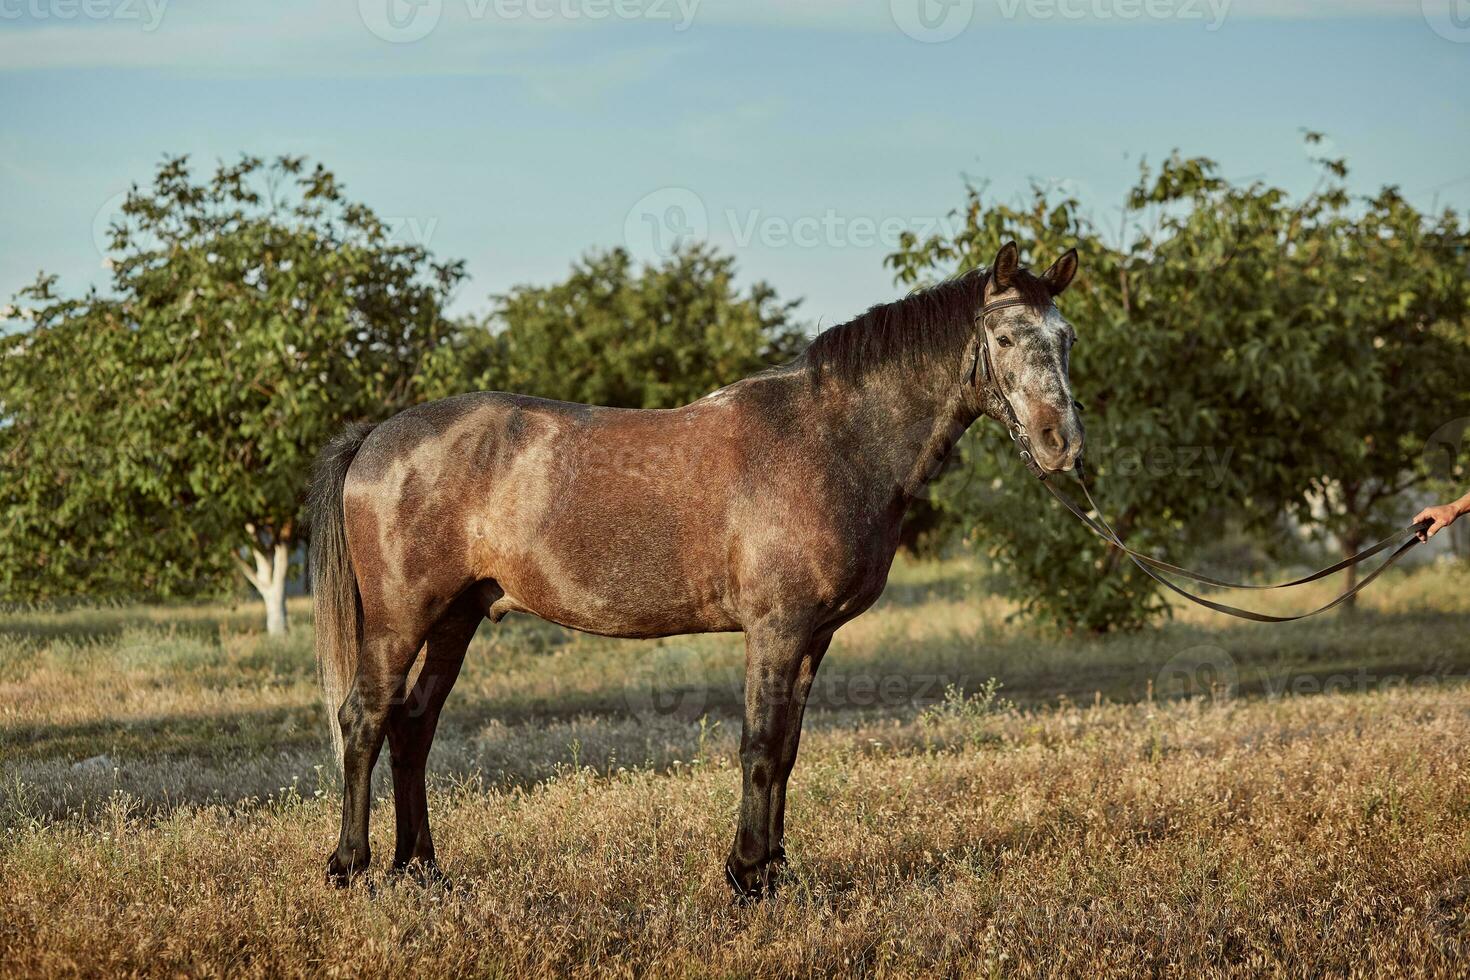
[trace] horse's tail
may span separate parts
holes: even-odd
[[[346,540],[343,494],[348,468],[374,425],[356,423],[349,426],[324,446],[316,461],[309,491],[310,561],[315,607],[315,646],[317,663],[334,751],[339,762],[343,759],[343,738],[337,715],[357,668],[362,629],[362,613],[360,595]]]

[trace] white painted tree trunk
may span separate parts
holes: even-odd
[[[288,629],[285,589],[289,563],[289,545],[279,541],[269,554],[257,548],[251,548],[255,568],[252,570],[242,562],[242,569],[247,579],[260,595],[265,605],[268,635],[277,636],[285,635]]]

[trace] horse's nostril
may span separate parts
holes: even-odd
[[[1065,453],[1068,447],[1068,440],[1055,428],[1049,427],[1042,430],[1041,437],[1042,444],[1051,451],[1057,454]]]

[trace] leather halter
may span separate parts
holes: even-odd
[[[1128,557],[1144,574],[1184,598],[1213,611],[1256,622],[1283,623],[1308,618],[1335,608],[1361,591],[1421,542],[1419,536],[1433,522],[1426,520],[1400,530],[1352,556],[1327,567],[1288,582],[1269,585],[1233,583],[1197,573],[1131,549],[1104,517],[1089,488],[1080,454],[1074,461],[1073,472],[1096,519],[1048,480],[1049,473],[1036,461],[1031,442],[992,366],[986,321],[991,313],[1025,304],[1024,300],[1016,298],[985,304],[975,316],[976,346],[973,360],[968,372],[968,383],[973,386],[983,374],[985,393],[997,403],[1001,422],[1005,424],[1024,464],[1068,511],[1095,535]],[[1351,587],[1323,605],[1307,613],[1290,616],[1277,616],[1248,610],[1198,596],[1158,574],[1163,571],[1206,585],[1227,589],[1275,590],[1310,583],[1355,565],[1390,548],[1406,534],[1410,534],[1383,563]],[[1080,412],[1082,405],[1073,403]]]
[[[1002,423],[1006,425],[1011,438],[1017,445],[1020,458],[1034,476],[1043,481],[1047,479],[1047,473],[1036,460],[1030,439],[1019,419],[991,364],[988,330],[985,323],[989,315],[1004,309],[1026,305],[1026,301],[1020,297],[992,302],[983,306],[974,319],[977,341],[973,360],[968,373],[971,386],[977,384],[977,373],[982,373],[987,393],[998,404]]]

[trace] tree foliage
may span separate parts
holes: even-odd
[[[298,157],[243,158],[198,181],[184,158],[166,159],[149,187],[133,186],[111,231],[112,295],[70,300],[57,296],[54,279],[42,277],[18,298],[31,328],[10,338],[0,366],[0,448],[7,473],[1,500],[7,528],[0,575],[8,599],[30,599],[74,593],[188,594],[217,587],[234,564],[261,590],[284,583],[285,563],[301,534],[299,507],[312,454],[346,419],[383,417],[421,398],[419,368],[452,333],[441,306],[462,274],[459,264],[435,264],[419,246],[398,243],[371,210],[347,199],[333,174]]]
[[[1424,216],[1390,188],[1367,200],[1352,199],[1341,186],[1348,169],[1341,160],[1323,160],[1323,181],[1300,199],[1266,183],[1231,184],[1211,160],[1173,155],[1155,170],[1145,164],[1123,210],[1123,242],[1109,245],[1073,200],[1037,187],[1023,206],[990,205],[979,187],[968,187],[963,227],[956,235],[904,240],[888,261],[901,282],[913,283],[983,264],[1009,237],[1027,241],[1037,257],[1078,246],[1082,272],[1061,303],[1082,337],[1073,359],[1074,389],[1087,408],[1087,458],[1109,515],[1136,547],[1178,560],[1217,539],[1225,526],[1245,527],[1269,541],[1289,513],[1350,547],[1406,517],[1392,508],[1397,493],[1425,478],[1424,443],[1445,423],[1470,412],[1466,230],[1454,212]],[[1029,483],[998,428],[981,425],[963,447],[964,459],[935,495],[1005,571],[1012,592],[1030,610],[1066,627],[1138,627],[1167,608],[1154,585],[1052,505],[1041,487]]]
[[[433,388],[444,393],[475,388],[522,392],[562,400],[631,408],[660,408],[687,403],[724,384],[796,355],[807,340],[791,314],[798,303],[781,301],[769,285],[757,282],[742,294],[736,288],[734,259],[700,243],[682,248],[660,265],[638,269],[624,249],[590,253],[574,264],[567,279],[548,286],[522,285],[494,298],[494,308],[484,324],[464,330],[454,348],[441,351],[431,369]]]

